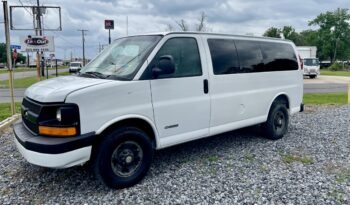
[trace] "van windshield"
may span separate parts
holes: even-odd
[[[304,65],[309,66],[318,66],[319,64],[319,60],[316,58],[305,58],[304,61]]]
[[[79,63],[70,63],[70,67],[80,67],[81,64]]]
[[[105,49],[94,59],[81,70],[80,76],[89,76],[101,78],[105,78],[121,80],[132,80],[134,76],[148,55],[152,50],[161,38],[161,36],[157,35],[152,35],[148,36],[138,36],[122,38],[116,40],[109,46]]]

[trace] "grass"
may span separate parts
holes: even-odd
[[[347,104],[347,93],[313,93],[311,94],[304,94],[303,102],[307,105],[313,104],[314,105],[342,105]]]
[[[209,162],[217,162],[219,159],[219,157],[217,156],[209,156],[208,159]]]
[[[341,183],[346,182],[350,182],[350,169],[346,169],[344,170],[339,171],[341,172],[336,173],[336,182]]]
[[[334,189],[334,190],[328,193],[328,195],[336,199],[337,202],[341,203],[341,204],[345,202],[345,197],[344,199],[345,192],[342,190],[338,189]]]
[[[14,80],[14,88],[26,88],[37,82],[38,82],[37,77],[35,76],[31,76],[33,77],[29,77],[17,79]],[[9,84],[8,80],[2,80],[4,81],[0,81],[0,88],[6,88],[10,87],[7,85]],[[59,76],[68,75],[70,74],[67,72],[62,72],[64,73],[60,73]],[[40,79],[42,80],[46,80],[46,77],[44,77]],[[49,78],[52,78],[57,76],[49,76]]]
[[[313,159],[311,157],[298,155],[288,154],[282,154],[282,161],[287,164],[290,164],[296,162],[300,162],[305,165],[310,165],[314,163]]]
[[[350,71],[336,71],[324,70],[319,71],[321,72],[321,75],[336,76],[345,76],[350,77]]]
[[[11,116],[12,115],[11,112],[11,107],[10,103],[0,103],[0,121],[1,121]],[[16,103],[16,113],[20,113],[20,109],[21,103]]]

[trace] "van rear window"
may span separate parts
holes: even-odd
[[[296,56],[293,48],[291,45],[282,43],[262,42],[260,42],[261,49],[263,54],[265,67],[264,70],[267,71],[271,71],[292,70],[297,70],[298,68],[298,64]]]
[[[214,75],[227,74],[239,73],[262,72],[277,71],[298,70],[298,62],[293,48],[290,44],[275,42],[264,42],[245,40],[221,39],[208,39],[208,43],[211,55]]]

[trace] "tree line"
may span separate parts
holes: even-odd
[[[271,27],[265,31],[264,36],[269,37],[274,37],[279,38],[283,37],[292,41],[298,46],[317,46],[318,49],[317,52],[318,57],[322,60],[328,60],[333,63],[337,60],[345,61],[350,60],[350,15],[348,9],[339,8],[334,11],[328,11],[328,12],[319,14],[316,18],[308,22],[308,26],[317,26],[317,29],[309,29],[299,32],[301,33],[296,32],[292,26],[284,26],[281,28]]]
[[[6,63],[7,61],[6,44],[4,43],[0,43],[0,63]],[[17,52],[17,57],[16,62],[20,62],[25,63],[26,61],[26,57],[18,51]],[[12,57],[12,52],[11,55]]]

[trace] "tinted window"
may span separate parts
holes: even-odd
[[[208,39],[208,43],[211,55],[212,62],[214,74],[218,75],[219,74],[227,74],[236,73],[240,72],[239,63],[236,48],[233,40],[225,39]]]
[[[265,42],[261,42],[260,44],[264,59],[265,67],[265,71],[272,71],[293,70],[297,70],[298,68],[298,64],[293,47],[291,45],[282,43]]]
[[[158,78],[182,77],[198,76],[202,74],[201,64],[200,59],[199,52],[196,40],[193,38],[172,38],[167,41],[158,52],[152,61],[150,65],[149,70],[157,65],[157,61],[158,63],[160,57],[164,55],[170,55],[174,58],[175,64],[175,73],[171,74],[163,75],[158,76]]]
[[[263,60],[260,48],[258,42],[253,41],[239,40],[235,40],[236,47],[238,52],[239,60],[240,62],[241,72],[245,73],[248,72],[262,72],[264,68]]]

